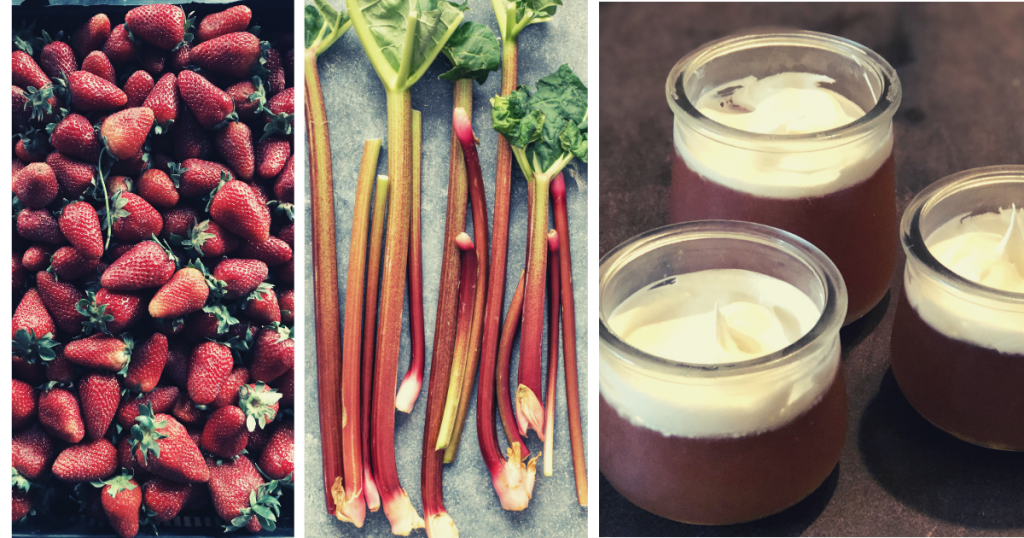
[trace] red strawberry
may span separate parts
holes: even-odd
[[[266,82],[268,86],[268,91],[272,96],[284,90],[286,86],[286,74],[283,61],[280,53],[277,48],[272,48],[268,51],[266,67],[269,72]]]
[[[179,181],[179,193],[181,197],[189,198],[207,195],[222,182],[222,178],[233,179],[233,172],[227,167],[219,163],[195,159],[188,159],[181,163],[181,173]]]
[[[41,162],[45,160],[47,154],[45,148],[45,143],[41,146],[33,143],[26,144],[25,139],[19,139],[15,146],[15,155],[22,161],[26,163]]]
[[[121,538],[133,538],[138,534],[139,526],[139,512],[142,502],[142,489],[130,475],[121,475],[102,482],[101,503],[109,521]]]
[[[54,359],[47,361],[46,376],[47,380],[63,383],[75,383],[78,379],[78,375],[75,364],[67,360],[62,351],[56,350]]]
[[[129,36],[128,29],[123,23],[114,27],[109,36],[103,45],[103,53],[109,58],[110,62],[117,64],[126,63],[136,58],[136,44]]]
[[[231,122],[215,134],[215,146],[218,152],[235,173],[238,178],[247,181],[252,180],[255,170],[254,150],[252,142],[252,134],[248,126],[240,122]]]
[[[160,232],[163,226],[162,218],[156,209],[140,196],[130,193],[121,193],[119,198],[126,203],[117,205],[118,209],[122,209],[129,214],[125,216],[116,215],[112,227],[113,237],[126,242],[136,242],[145,240]]]
[[[189,159],[202,159],[213,153],[212,134],[202,126],[191,111],[185,107],[179,110],[178,120],[173,130],[174,142],[174,156],[179,161],[185,161]],[[180,76],[179,78],[179,90],[180,88]]]
[[[166,335],[155,333],[135,348],[124,383],[126,387],[139,392],[150,392],[155,388],[165,367],[168,353],[168,341]]]
[[[12,339],[16,336],[19,331],[23,330],[35,335],[35,338],[41,338],[48,334],[53,334],[55,330],[55,325],[40,296],[36,289],[32,288],[27,291],[16,308],[12,321]]]
[[[12,118],[14,126],[13,132],[26,132],[30,127],[30,123],[32,111],[26,94],[24,90],[16,86],[12,86]],[[250,116],[246,121],[251,120]],[[16,160],[13,164],[18,164]]]
[[[54,149],[63,154],[90,162],[94,162],[98,159],[102,146],[101,142],[93,127],[85,117],[75,113],[71,113],[53,128],[51,135],[50,142]]]
[[[193,484],[176,482],[159,477],[155,477],[144,484],[143,489],[143,495],[145,507],[156,514],[152,518],[159,522],[166,522],[175,518],[184,506],[192,491],[195,486]]]
[[[90,258],[100,258],[103,253],[103,239],[98,215],[92,205],[86,202],[73,202],[65,206],[59,218],[58,223],[62,233],[81,255]]]
[[[198,42],[204,42],[229,33],[242,31],[247,28],[251,19],[252,12],[248,7],[240,5],[241,6],[235,6],[223,11],[209,15],[203,18],[198,27],[196,35]]]
[[[175,270],[175,263],[169,252],[154,241],[144,241],[137,244],[108,267],[101,277],[101,285],[105,288],[116,291],[130,291],[162,286],[170,280]]]
[[[111,174],[135,177],[150,166],[147,160],[148,154],[143,146],[133,155],[126,159],[115,162],[111,168]]]
[[[12,490],[12,517],[11,521],[15,523],[25,518],[32,513],[33,505],[33,497],[30,492],[24,491],[16,488]]]
[[[167,70],[176,74],[185,69],[190,65],[190,54],[191,46],[187,43],[182,45],[177,49],[168,54],[167,63]]]
[[[257,429],[249,433],[249,441],[246,448],[248,458],[259,459],[269,440],[271,434],[269,429]]]
[[[32,425],[29,429],[12,435],[12,467],[30,481],[37,481],[44,477],[50,471],[51,462],[56,454],[55,441],[48,436],[38,425]]]
[[[137,460],[152,474],[178,482],[197,483],[208,481],[211,476],[197,445],[190,439],[187,430],[171,416],[164,414],[154,414],[149,406],[143,405],[133,427],[133,437],[138,441],[135,450]]]
[[[224,328],[223,333],[227,331],[227,321],[223,315],[219,316],[215,313],[200,311],[189,314],[185,320],[185,327],[182,333],[183,338],[187,342],[195,344],[210,340],[215,340],[222,331],[220,329],[223,323]]]
[[[246,427],[246,415],[238,406],[230,405],[216,410],[210,417],[203,430],[202,441],[202,447],[209,452],[222,457],[231,458],[240,454],[246,447],[249,433]]]
[[[167,362],[162,377],[162,381],[184,390],[187,386],[188,374],[190,361],[191,349],[183,344],[177,342],[169,344]]]
[[[138,479],[143,480],[151,476],[135,458],[134,451],[131,446],[131,436],[127,435],[119,440],[116,447],[119,466],[130,472]]]
[[[24,381],[34,386],[41,385],[47,381],[47,368],[33,357],[31,361],[27,358],[18,355],[16,349],[15,354],[12,358],[12,370],[13,378]]]
[[[268,274],[268,268],[266,264],[257,260],[237,259],[226,259],[216,266],[213,274],[214,278],[225,282],[227,287],[224,297],[228,299],[235,299],[246,295],[256,289],[258,285],[266,279]]]
[[[75,280],[91,272],[97,268],[99,261],[97,258],[88,258],[80,254],[77,250],[72,247],[61,247],[54,254],[51,259],[53,271],[60,278],[66,280]]]
[[[213,221],[207,220],[198,224],[189,231],[189,247],[202,257],[219,257],[235,251],[239,244],[238,238]]]
[[[255,152],[256,171],[258,176],[265,179],[273,178],[279,174],[289,162],[291,155],[291,149],[290,144],[286,138],[279,136],[272,136],[264,140],[259,141],[256,145]]]
[[[209,288],[202,272],[192,267],[186,267],[177,271],[168,282],[159,289],[149,303],[149,314],[156,318],[176,318],[200,310],[204,306],[209,294]]]
[[[184,38],[186,17],[181,7],[163,4],[156,4],[137,7],[130,10],[125,17],[125,23],[133,34],[158,48],[165,50],[170,50],[176,47]]]
[[[121,396],[120,392],[121,388],[115,375],[111,374],[90,373],[83,378],[79,386],[78,392],[82,407],[87,436],[90,440],[95,440],[103,437],[112,423],[119,406]]]
[[[187,386],[191,399],[198,404],[203,405],[213,402],[219,394],[226,379],[231,372],[233,364],[233,358],[230,349],[220,343],[212,342],[207,342],[194,347],[190,359],[189,373]]]
[[[173,234],[182,237],[186,237],[197,221],[198,217],[194,209],[188,206],[182,206],[180,205],[161,213],[163,219],[164,225],[159,235],[162,238],[167,239]]]
[[[259,200],[247,183],[235,180],[226,182],[215,194],[210,204],[210,215],[213,220],[230,231],[244,238],[260,242],[266,241],[269,237],[270,215],[268,207]]]
[[[40,89],[50,85],[50,80],[44,72],[30,55],[20,50],[16,50],[12,52],[12,83],[17,86],[28,89],[29,87]]]
[[[38,394],[32,386],[22,381],[16,379],[12,379],[12,423],[14,430],[20,430],[32,424],[36,417],[38,401]]]
[[[274,181],[273,189],[276,198],[283,202],[290,203],[294,203],[294,156],[290,156],[288,160],[281,172]]]
[[[239,389],[239,407],[247,414],[247,427],[250,432],[255,430],[257,425],[261,428],[266,428],[266,424],[274,420],[280,407],[279,400],[283,397],[280,393],[261,382],[244,385]]]
[[[28,274],[23,265],[21,259],[17,256],[17,252],[15,252],[12,257],[12,290],[15,301],[20,301],[20,293],[25,284]]]
[[[21,262],[24,268],[28,271],[34,273],[45,270],[49,266],[51,257],[54,249],[51,245],[39,244],[34,244],[25,251],[22,257]]]
[[[210,71],[227,75],[234,78],[242,78],[248,76],[252,67],[260,57],[261,53],[259,38],[249,32],[238,31],[210,39],[193,47],[190,52],[190,60],[195,64]]]
[[[292,422],[283,422],[275,429],[261,455],[259,459],[259,467],[270,479],[281,480],[294,473],[294,432]]]
[[[39,65],[48,77],[55,78],[68,75],[78,70],[78,65],[75,56],[75,54],[70,45],[61,41],[51,41],[42,47],[39,59]]]
[[[289,289],[289,290],[283,292],[279,292],[278,297],[278,301],[281,311],[281,322],[289,325],[294,323],[295,317],[294,290]]]
[[[282,395],[280,402],[281,405],[289,407],[293,406],[294,402],[294,368],[289,370],[279,377],[272,383],[272,387],[279,391]]]
[[[66,244],[66,240],[60,232],[57,221],[47,209],[41,209],[35,210],[26,208],[20,211],[17,218],[17,232],[24,239],[58,245]]]
[[[70,199],[79,198],[92,183],[96,174],[96,167],[90,164],[73,159],[59,152],[52,152],[47,156],[46,161],[53,171],[59,184],[62,195]],[[78,116],[82,120],[75,120],[77,126],[69,131],[67,140],[72,141],[76,135],[81,134],[79,140],[88,141],[88,133],[92,133],[94,141],[83,143],[82,153],[86,153],[95,150],[97,159],[102,146],[99,139],[92,127],[84,117],[74,114],[70,116]],[[64,145],[64,134],[59,136],[59,142]],[[58,137],[56,128],[53,138]]]
[[[279,325],[261,330],[256,337],[254,355],[250,369],[252,380],[268,382],[272,381],[294,366],[294,341],[291,337],[290,329]]]
[[[82,70],[95,74],[95,75],[116,85],[117,81],[116,73],[113,66],[107,56],[102,51],[92,51],[83,61],[82,66]]]
[[[236,460],[218,465],[211,463],[209,487],[214,507],[222,520],[232,523],[227,530],[234,530],[244,526],[249,532],[258,532],[262,527],[260,519],[267,523],[266,515],[274,516],[270,511],[269,504],[276,503],[276,498],[263,484],[263,479],[247,456],[241,456]],[[267,497],[271,497],[275,500],[268,503]],[[263,514],[258,516],[257,510]],[[254,498],[257,502],[251,503]],[[240,525],[235,525],[236,520]]]
[[[38,414],[40,423],[49,435],[69,443],[79,443],[85,436],[85,430],[80,411],[79,402],[73,393],[61,388],[52,388],[41,393],[38,402]]]
[[[174,183],[166,173],[157,169],[148,169],[139,178],[137,184],[138,194],[153,206],[161,208],[169,208],[174,206],[178,202],[179,196]]]
[[[272,97],[267,103],[264,113],[264,119],[266,123],[274,125],[273,129],[282,134],[291,135],[292,131],[292,123],[294,112],[294,88],[290,87],[285,89]]]
[[[180,392],[178,388],[173,386],[158,386],[153,391],[143,394],[138,397],[126,397],[118,411],[116,417],[117,422],[124,428],[130,428],[138,416],[142,414],[141,407],[148,404],[154,413],[165,413],[170,411],[177,399]]]
[[[52,313],[55,324],[61,331],[70,335],[76,335],[82,332],[83,327],[82,323],[86,318],[75,308],[84,296],[74,285],[62,280],[58,281],[54,274],[44,271],[40,271],[36,274],[37,290],[48,311]]]
[[[161,77],[145,102],[144,106],[149,107],[154,113],[155,120],[160,127],[166,128],[177,119],[178,113],[178,89],[177,78],[172,73],[167,73]],[[161,134],[162,130],[156,133]]]
[[[242,367],[237,367],[232,370],[225,381],[220,392],[217,397],[209,406],[215,410],[228,405],[238,405],[239,389],[244,385],[249,383],[249,372],[248,368]]]
[[[124,90],[127,96],[127,108],[133,108],[143,106],[145,101],[154,88],[155,83],[151,75],[143,70],[137,70],[128,78],[124,85]]]
[[[155,77],[160,76],[164,71],[166,63],[166,52],[150,45],[144,43],[140,45],[139,52],[140,61],[142,68]]]
[[[234,105],[234,109],[241,121],[250,122],[255,118],[259,105],[259,99],[255,94],[262,89],[257,87],[249,80],[243,80],[228,87],[225,91],[232,98]]]
[[[261,261],[270,267],[278,266],[292,259],[293,252],[286,242],[278,238],[270,236],[265,242],[257,242],[249,240],[243,240],[239,243],[239,247],[234,256],[241,258],[249,258]]]
[[[87,338],[71,341],[65,347],[64,354],[69,361],[84,367],[103,369],[115,372],[120,371],[130,359],[131,349],[127,343],[118,338],[103,334],[97,334]]]
[[[294,284],[294,259],[293,259],[275,268],[275,271],[279,279],[286,284]]]
[[[39,162],[33,162],[23,169],[12,179],[12,189],[22,203],[26,206],[33,209],[42,209],[57,197],[58,185],[56,177],[49,165]]]
[[[213,128],[229,117],[233,110],[233,101],[225,92],[197,73],[187,70],[179,72],[178,86],[181,97],[201,125],[206,128]],[[191,55],[194,59],[194,48]]]
[[[90,52],[94,50],[98,50],[103,47],[105,42],[111,34],[111,26],[110,21],[107,15],[101,13],[96,15],[91,18],[84,24],[76,29],[71,37],[71,44],[77,56],[83,58]]]
[[[245,314],[253,321],[262,325],[267,325],[281,321],[281,314],[276,295],[273,290],[271,285],[262,282],[257,289],[250,293],[245,304],[244,309]]]
[[[145,308],[143,300],[138,294],[130,292],[116,292],[103,288],[94,295],[96,311],[99,311],[99,305],[107,305],[103,311],[105,315],[112,318],[105,321],[106,331],[112,334],[118,334],[132,327],[145,316]]]
[[[69,75],[67,79],[71,106],[78,110],[83,111],[118,109],[126,105],[127,101],[127,95],[113,83],[101,77],[86,71],[78,71]]]
[[[80,482],[100,480],[110,477],[116,472],[118,460],[116,449],[108,439],[98,438],[65,449],[57,456],[52,469],[55,477],[66,482]]]
[[[153,111],[146,107],[137,107],[120,111],[107,117],[103,122],[100,133],[108,150],[116,159],[129,159],[141,150],[152,127],[154,119]]]
[[[180,392],[178,398],[172,408],[171,413],[179,422],[188,426],[201,426],[206,417],[203,409],[189,398],[187,394]]]

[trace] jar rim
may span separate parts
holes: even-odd
[[[780,151],[785,151],[785,145],[801,141],[839,141],[845,139],[856,139],[871,134],[879,124],[890,122],[901,101],[902,87],[895,69],[882,57],[870,49],[851,40],[829,34],[810,31],[756,33],[726,37],[707,43],[683,57],[673,67],[666,81],[666,99],[677,120],[690,120],[692,127],[717,139],[756,143]],[[702,64],[716,56],[763,46],[797,46],[836,50],[837,54],[857,58],[860,64],[873,69],[882,80],[882,87],[875,105],[861,117],[850,123],[824,131],[800,134],[769,134],[746,131],[722,124],[702,114],[686,94],[676,96],[675,83],[689,69]]]
[[[602,257],[599,267],[599,336],[602,347],[601,360],[610,352],[616,359],[644,370],[672,375],[682,375],[692,377],[727,377],[767,370],[797,361],[809,353],[821,337],[832,334],[837,337],[846,315],[847,293],[845,283],[837,267],[822,251],[799,236],[770,226],[735,220],[701,220],[667,225],[640,234],[625,241]],[[802,261],[820,280],[824,298],[824,306],[817,321],[810,331],[783,349],[766,355],[729,363],[709,364],[690,363],[668,359],[648,353],[625,342],[609,326],[600,302],[601,292],[620,267],[635,260],[658,247],[682,242],[710,238],[724,238],[750,241],[773,247]]]
[[[1024,165],[997,165],[970,169],[949,175],[933,183],[916,195],[904,213],[901,223],[900,235],[902,246],[908,258],[918,261],[926,275],[942,284],[975,296],[1006,303],[1024,305],[1024,294],[999,289],[983,285],[970,280],[954,272],[939,261],[927,247],[921,228],[921,220],[923,215],[941,201],[961,191],[967,187],[976,187],[1006,183],[1018,183],[1024,186]]]

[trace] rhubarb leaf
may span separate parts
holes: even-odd
[[[327,0],[315,0],[313,5],[307,5],[305,9],[305,36],[304,43],[306,49],[314,49],[317,57],[333,44],[351,25],[349,14],[345,11],[338,11],[330,5]]]
[[[466,22],[457,29],[442,49],[442,53],[448,58],[454,68],[439,77],[443,79],[454,81],[461,79],[473,79],[479,84],[484,84],[490,72],[498,69],[500,62],[500,53],[498,41],[493,32],[487,27],[481,24],[473,22]]]

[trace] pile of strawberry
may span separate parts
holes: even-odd
[[[281,511],[280,497],[292,482],[294,445],[291,414],[294,398],[293,191],[292,118],[294,107],[292,35],[261,41],[249,7],[238,6],[204,17],[193,34],[193,20],[177,5],[149,5],[131,9],[113,29],[109,16],[99,13],[73,32],[68,43],[47,35],[19,34],[13,54],[13,124],[17,139],[12,174],[16,222],[13,243],[13,481],[13,521],[46,510],[40,500],[75,496],[91,517],[108,520],[121,537],[133,537],[146,522],[168,522],[186,508],[213,506],[228,530],[275,530]]]

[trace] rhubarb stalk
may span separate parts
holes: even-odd
[[[477,285],[477,276],[478,264],[475,249],[469,236],[463,232],[456,239],[459,249],[464,252],[468,249],[474,250],[471,256],[463,254],[461,258],[462,263],[459,306],[456,324],[456,337],[446,402],[437,442],[434,447],[438,450],[444,450],[450,442],[458,407],[462,392],[463,376],[465,372],[465,358],[468,348],[474,301]],[[466,274],[471,272],[472,276],[467,279]],[[459,364],[460,359],[464,364]]]
[[[421,220],[422,119],[420,111],[412,110],[412,137],[413,141],[412,158],[413,173],[412,178],[412,207],[409,261],[410,311],[412,354],[409,368],[400,386],[396,396],[396,409],[406,413],[411,413],[422,387],[424,368],[425,345],[423,305]]]
[[[554,417],[558,368],[559,318],[560,311],[559,306],[560,302],[559,291],[560,280],[559,273],[559,235],[554,229],[548,232],[548,276],[549,294],[548,361],[546,395],[544,405],[546,406],[544,451],[544,476],[553,476],[553,443]]]
[[[588,506],[588,490],[581,417],[577,367],[573,286],[565,182],[560,172],[552,183],[551,192],[553,200],[556,230],[559,235],[559,251],[563,346],[563,357],[566,380],[566,394],[573,464],[578,501],[581,506]]]

